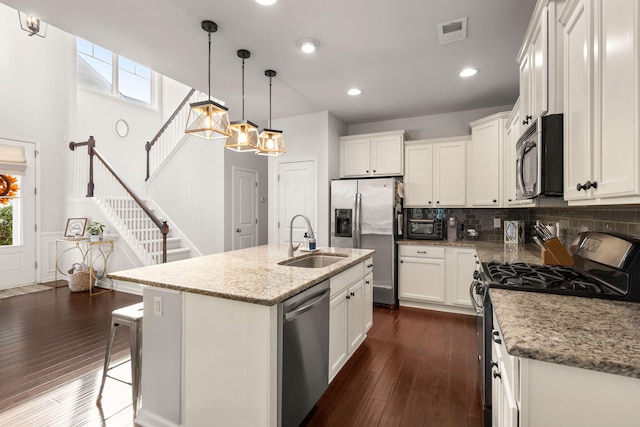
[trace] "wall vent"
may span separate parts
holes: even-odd
[[[467,17],[457,19],[447,22],[438,24],[437,27],[438,31],[438,35],[440,44],[445,44],[449,43],[463,40],[467,38]]]

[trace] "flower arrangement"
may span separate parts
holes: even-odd
[[[104,231],[105,225],[97,221],[93,221],[87,228],[87,230],[93,240],[97,240],[98,237],[101,241],[101,237]]]
[[[8,204],[10,200],[18,194],[19,186],[17,182],[17,178],[11,175],[0,175],[0,204],[4,205]]]

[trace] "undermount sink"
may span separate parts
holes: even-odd
[[[288,259],[277,264],[287,266],[293,267],[312,268],[319,268],[326,267],[335,263],[347,257],[347,255],[339,254],[314,254],[296,258]]]

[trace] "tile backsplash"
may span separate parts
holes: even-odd
[[[632,236],[640,239],[640,205],[613,205],[606,206],[535,208],[524,208],[502,209],[458,208],[430,209],[432,217],[439,216],[446,219],[452,216],[456,217],[458,224],[464,224],[464,229],[473,228],[479,231],[479,240],[490,241],[503,241],[504,220],[521,220],[526,222],[526,241],[532,241],[532,225],[537,221],[547,224],[560,224],[560,239],[565,246],[569,246],[574,238],[579,232],[588,230],[593,231],[614,232]],[[501,218],[501,228],[494,228],[494,218]]]

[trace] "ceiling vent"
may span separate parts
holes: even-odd
[[[467,19],[466,17],[439,24],[437,26],[438,31],[438,35],[440,44],[445,44],[449,43],[463,40],[467,38]]]

